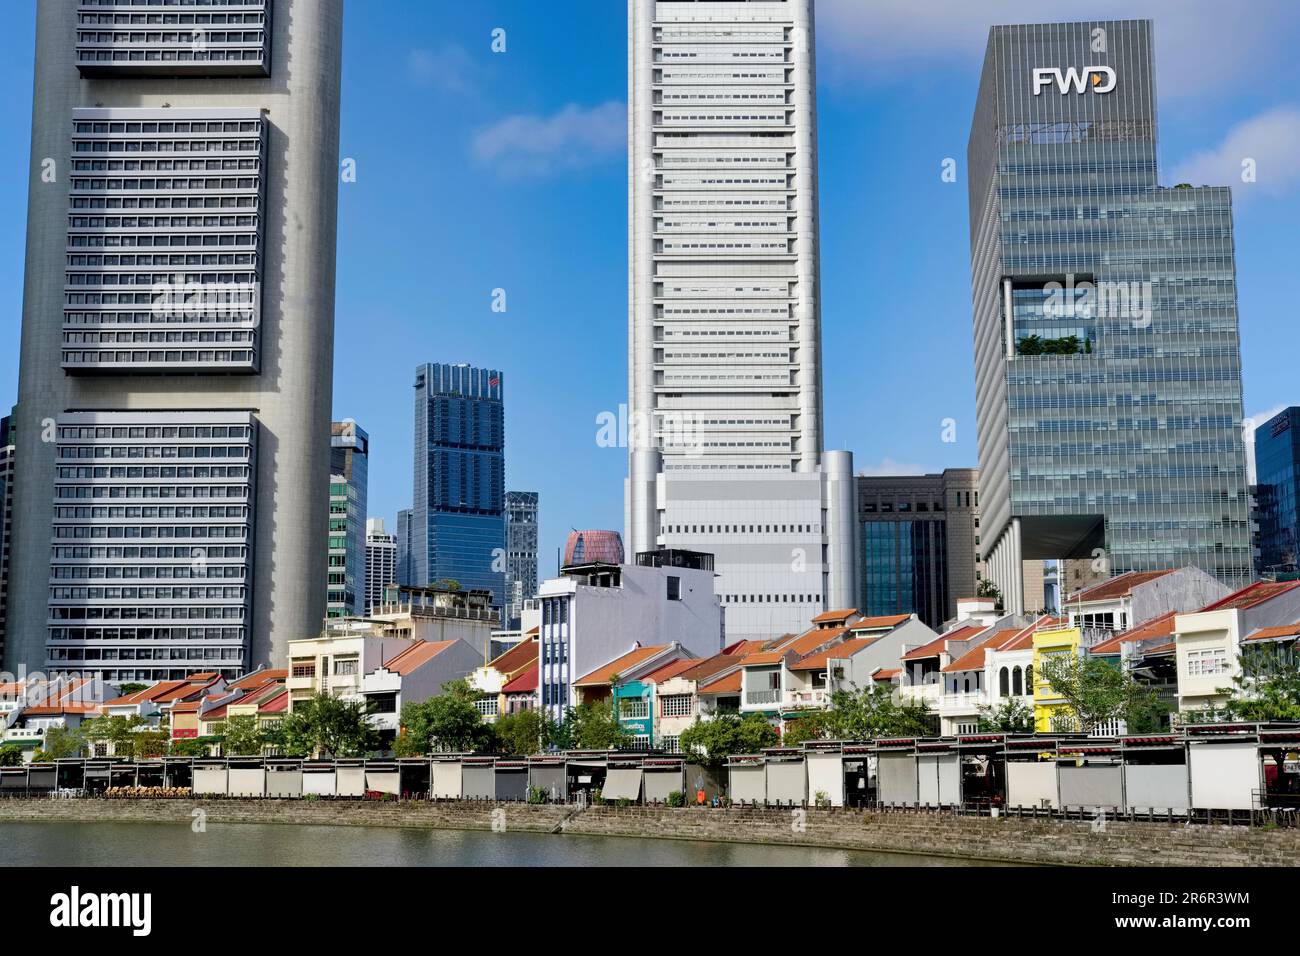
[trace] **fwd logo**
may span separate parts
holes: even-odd
[[[1045,87],[1054,82],[1061,94],[1067,94],[1072,88],[1075,93],[1082,93],[1088,88],[1097,93],[1107,93],[1113,90],[1116,84],[1116,74],[1113,68],[1106,66],[1091,66],[1081,70],[1071,67],[1064,71],[1058,68],[1035,68],[1033,72],[1033,95],[1040,95]]]

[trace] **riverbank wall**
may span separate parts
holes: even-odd
[[[0,822],[137,822],[185,824],[238,823],[395,827],[514,831],[585,835],[785,845],[930,855],[1004,863],[1099,866],[1291,866],[1300,860],[1300,830],[1140,822],[1091,822],[978,817],[943,812],[867,811],[844,809],[672,808],[599,806],[580,810],[573,806],[483,802],[240,800],[148,800],[16,798],[0,800]]]

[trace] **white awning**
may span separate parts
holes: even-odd
[[[607,802],[623,799],[627,799],[635,802],[640,799],[642,776],[642,771],[638,769],[619,768],[609,770],[601,792],[603,800]]]

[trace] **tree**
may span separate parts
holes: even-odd
[[[1300,672],[1293,648],[1258,646],[1245,649],[1239,657],[1238,673],[1232,678],[1232,687],[1220,688],[1219,692],[1228,696],[1226,703],[1218,710],[1222,720],[1255,722],[1278,721],[1300,722]]]
[[[1003,607],[1003,596],[1000,590],[992,580],[986,578],[980,580],[977,589],[977,596],[983,598],[992,598],[995,603],[995,608],[1001,610]]]
[[[1032,733],[1035,729],[1035,720],[1032,708],[1019,699],[1013,697],[1006,699],[997,706],[979,706],[978,731],[985,733]]]
[[[266,738],[286,756],[328,755],[338,757],[352,757],[365,756],[378,748],[378,734],[369,721],[362,703],[353,701],[345,702],[326,693],[320,693],[295,707]]]
[[[514,755],[527,756],[539,753],[550,743],[553,735],[553,723],[539,709],[528,709],[499,717],[494,727],[503,752]]]
[[[127,715],[104,715],[82,722],[81,731],[86,740],[93,742],[112,742],[114,755],[125,757],[135,757],[136,739],[138,733],[151,729],[147,720],[137,714]]]
[[[123,683],[118,686],[118,694],[121,696],[127,696],[149,687],[150,685],[142,683]]]
[[[265,744],[264,735],[258,726],[256,718],[251,715],[238,715],[225,720],[221,733],[223,740],[223,753],[228,756],[248,756],[260,754]]]
[[[162,756],[168,753],[169,738],[165,732],[159,729],[150,727],[136,732],[133,737],[132,744],[132,755],[136,760]]]
[[[178,738],[170,740],[169,749],[170,755],[181,757],[208,757],[209,747],[207,743],[196,738]]]
[[[20,766],[23,761],[23,757],[22,748],[14,744],[5,744],[0,746],[0,766]]]
[[[457,752],[485,752],[495,749],[496,735],[491,725],[485,723],[475,703],[482,695],[471,688],[466,680],[447,681],[442,687],[440,695],[421,702],[408,702],[403,705],[400,720],[402,732],[394,742],[393,749],[398,756],[419,756],[434,750]]]
[[[617,717],[612,699],[587,701],[573,709],[572,734],[574,748],[592,750],[616,749],[630,742],[630,735],[625,731]]]
[[[741,717],[735,714],[721,714],[708,721],[698,720],[680,734],[679,745],[683,753],[692,755],[707,766],[716,767],[725,764],[726,758],[733,755],[758,753],[765,748],[776,746],[779,741],[777,730],[760,714],[751,714]]]
[[[33,755],[33,762],[44,762],[58,759],[82,756],[87,746],[86,739],[78,728],[52,727],[45,731],[43,748]]]
[[[1053,720],[1063,730],[1066,726],[1090,732],[1101,725],[1114,720],[1145,722],[1162,707],[1153,688],[1138,682],[1128,672],[1101,658],[1066,653],[1046,656],[1040,665],[1039,675],[1064,702],[1064,714]]]

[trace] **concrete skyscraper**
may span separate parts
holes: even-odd
[[[366,576],[365,589],[366,597],[364,614],[369,615],[372,609],[383,602],[385,588],[397,583],[397,536],[386,532],[383,518],[368,518],[366,522]]]
[[[18,411],[18,444],[7,667],[98,671],[111,680],[154,680],[206,669],[233,676],[249,666],[284,662],[286,641],[318,632],[325,605],[328,445],[331,406],[342,16],[342,0],[260,0],[210,6],[182,0],[88,0],[39,4]]]
[[[629,0],[629,475],[625,497],[625,534],[632,555],[662,546],[714,553],[729,638],[760,637],[804,629],[813,614],[856,603],[858,554],[851,455],[843,451],[823,455],[818,246],[817,138],[812,0],[689,3]]]
[[[9,570],[9,555],[12,526],[12,509],[15,456],[15,435],[13,415],[0,417],[0,660],[4,659],[4,651],[7,611],[7,593]]]
[[[415,383],[414,490],[410,521],[409,583],[419,587],[453,579],[465,590],[490,590],[494,607],[506,607],[506,547],[503,378],[501,371],[475,368],[468,365],[425,364],[417,367]],[[402,528],[399,514],[399,560],[402,547]]]
[[[538,584],[538,526],[539,494],[535,492],[507,491],[506,496],[506,526],[507,548],[506,585],[507,597],[503,623],[506,628],[517,628],[520,622],[524,601],[536,595]]]
[[[1151,22],[1144,20],[996,26],[990,32],[968,151],[970,236],[980,469],[981,553],[1011,612],[1026,610],[1021,560],[1087,559],[1110,574],[1196,565],[1235,589],[1251,580],[1248,504],[1242,439],[1242,394],[1231,198],[1228,187],[1159,186]]]
[[[365,612],[367,589],[367,546],[366,533],[368,502],[368,435],[354,420],[349,419],[331,425],[330,500],[328,558],[327,617],[359,616]]]

